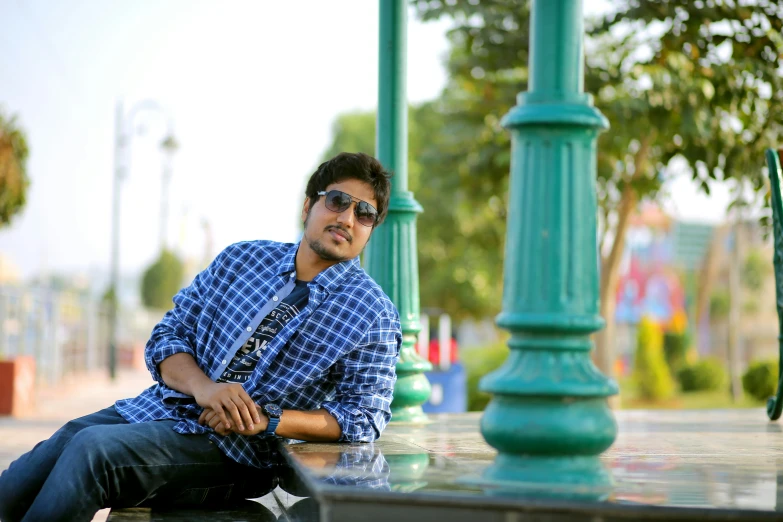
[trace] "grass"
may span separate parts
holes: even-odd
[[[646,400],[638,397],[635,386],[630,378],[619,379],[620,392],[620,408],[625,409],[721,409],[754,408],[764,407],[765,403],[743,394],[737,402],[733,401],[728,389],[721,390],[684,393],[679,392],[669,399],[657,401]]]

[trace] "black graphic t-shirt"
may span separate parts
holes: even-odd
[[[242,347],[238,350],[233,359],[216,382],[224,382],[243,383],[248,380],[255,368],[263,351],[276,334],[294,317],[306,307],[309,299],[309,291],[306,281],[301,281],[297,279],[293,290],[287,297],[262,320],[257,329]]]

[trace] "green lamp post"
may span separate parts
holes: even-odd
[[[591,334],[603,328],[603,320],[598,313],[598,255],[596,241],[596,143],[598,132],[609,127],[606,118],[592,106],[592,96],[583,92],[583,23],[582,0],[532,0],[529,91],[518,94],[517,105],[504,117],[503,124],[512,134],[511,180],[504,274],[503,306],[496,323],[510,332],[510,355],[502,367],[482,380],[481,389],[494,395],[481,420],[481,432],[488,443],[499,451],[494,463],[485,472],[482,480],[496,484],[532,485],[553,493],[586,492],[585,488],[607,486],[610,478],[596,456],[613,444],[618,429],[606,399],[618,392],[616,383],[600,373],[590,359]]]
[[[396,368],[398,379],[395,387],[392,405],[392,422],[425,422],[426,417],[420,406],[429,398],[431,387],[423,372],[431,370],[431,365],[420,357],[415,348],[417,337],[420,330],[419,320],[420,312],[416,228],[417,214],[423,210],[407,187],[407,168],[408,152],[406,74],[407,3],[403,0],[380,0],[379,77],[379,93],[377,123],[377,157],[386,168],[394,172],[389,210],[385,223],[375,231],[365,253],[365,265],[368,272],[391,298],[400,313],[403,341],[399,361]]]

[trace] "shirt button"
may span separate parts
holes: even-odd
[[[227,364],[226,360],[223,360],[222,363],[222,365],[226,365]]]
[[[277,300],[278,302],[278,297],[276,296],[275,296],[271,299],[276,302]]]
[[[249,325],[246,329],[249,333],[252,329]]]

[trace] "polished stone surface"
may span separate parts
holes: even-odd
[[[783,434],[778,423],[768,421],[763,409],[747,410],[671,411],[618,411],[616,415],[619,426],[619,436],[614,446],[599,459],[612,480],[609,488],[574,486],[574,477],[563,476],[563,488],[548,488],[544,492],[534,484],[516,484],[503,488],[482,482],[481,474],[493,461],[496,452],[485,443],[478,429],[480,413],[431,416],[432,423],[424,426],[390,425],[379,441],[373,444],[336,444],[290,443],[283,446],[314,496],[323,502],[343,495],[364,494],[373,490],[377,499],[394,501],[396,496],[406,496],[411,503],[457,499],[478,505],[503,503],[507,507],[517,502],[575,506],[582,514],[594,509],[622,515],[629,510],[698,518],[705,516],[729,520],[739,517],[783,518]]]
[[[612,448],[599,458],[610,484],[591,488],[582,477],[564,475],[560,487],[542,486],[536,483],[499,485],[482,481],[482,472],[493,462],[496,452],[484,442],[478,427],[481,414],[433,415],[429,424],[422,426],[391,424],[375,444],[333,444],[283,442],[282,451],[292,466],[281,475],[281,487],[265,497],[236,506],[212,509],[166,511],[143,509],[113,511],[109,521],[246,520],[292,522],[323,522],[352,520],[391,521],[446,520],[450,522],[531,520],[556,522],[578,520],[610,522],[649,520],[783,520],[783,430],[778,422],[769,422],[763,409],[746,410],[670,411],[616,411],[620,435]]]

